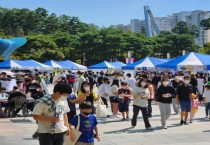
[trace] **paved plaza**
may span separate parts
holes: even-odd
[[[196,116],[195,122],[186,126],[179,126],[180,119],[179,115],[172,115],[168,122],[168,129],[161,129],[159,111],[158,106],[155,102],[153,105],[153,116],[150,120],[151,125],[153,126],[154,130],[150,131],[145,130],[142,118],[140,113],[136,128],[131,128],[130,121],[126,121],[122,122],[117,120],[111,119],[99,119],[99,125],[101,136],[101,142],[96,142],[95,145],[169,145],[167,144],[174,145],[209,145],[210,141],[210,120],[204,118],[204,107],[200,106],[199,110]],[[38,140],[32,140],[31,136],[35,130],[36,130],[37,126],[33,119],[29,117],[24,121],[22,117],[18,118],[0,119],[0,145],[38,145]],[[130,114],[132,117],[132,106],[130,106]]]

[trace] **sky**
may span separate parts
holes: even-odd
[[[50,13],[54,13],[58,15],[64,14],[71,16],[77,16],[82,22],[95,24],[101,27],[105,26],[106,27],[112,25],[121,24],[125,24],[125,25],[129,24],[131,19],[139,19],[144,20],[144,13],[143,6],[148,5],[152,11],[155,17],[161,17],[169,15],[182,11],[203,10],[210,11],[210,0],[0,0],[0,7],[9,8],[27,8],[31,10],[35,10],[36,8],[41,7],[47,9]]]

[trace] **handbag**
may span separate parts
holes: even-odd
[[[81,135],[82,134],[79,130],[80,126],[80,116],[78,115],[77,114],[78,118],[78,124],[76,128],[77,129],[73,129],[71,130],[75,137],[75,141],[73,143],[71,140],[69,136],[65,136],[65,138],[64,145],[75,145],[75,144]]]
[[[99,117],[107,117],[107,110],[106,106],[100,97],[99,99],[96,111],[96,116]]]

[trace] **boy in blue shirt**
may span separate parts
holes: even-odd
[[[88,101],[86,103],[86,101],[81,104],[80,103],[80,108],[81,114],[78,115],[73,118],[70,122],[70,124],[76,128],[78,124],[78,117],[80,117],[80,120],[79,131],[82,132],[82,133],[75,145],[94,145],[94,137],[99,141],[100,141],[100,137],[99,136],[97,124],[98,124],[96,118],[92,113],[91,115],[92,109],[92,103]],[[94,132],[95,130],[95,134]]]

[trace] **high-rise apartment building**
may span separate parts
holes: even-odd
[[[162,31],[171,31],[171,22],[169,18],[167,17],[158,17],[154,18],[156,23],[158,26],[161,32]]]
[[[199,33],[199,35],[196,41],[198,44],[202,45],[206,42],[210,42],[210,30],[204,30],[204,29],[200,24],[200,23],[202,20],[210,18],[210,11],[196,10],[194,11],[184,11],[177,13],[173,13],[173,14],[166,17],[156,17],[154,18],[156,23],[161,31],[172,31],[172,29],[176,26],[178,22],[182,21],[187,22],[188,25],[190,26],[195,25]],[[126,26],[125,25],[121,26],[123,25],[116,26],[123,28],[125,30],[129,30],[136,33],[141,32],[143,26],[144,27],[145,27],[145,23],[144,20],[134,19],[133,18],[130,22],[130,24]]]
[[[140,22],[139,19],[132,19],[130,22],[131,31],[136,33],[140,32],[141,28],[140,26]]]

